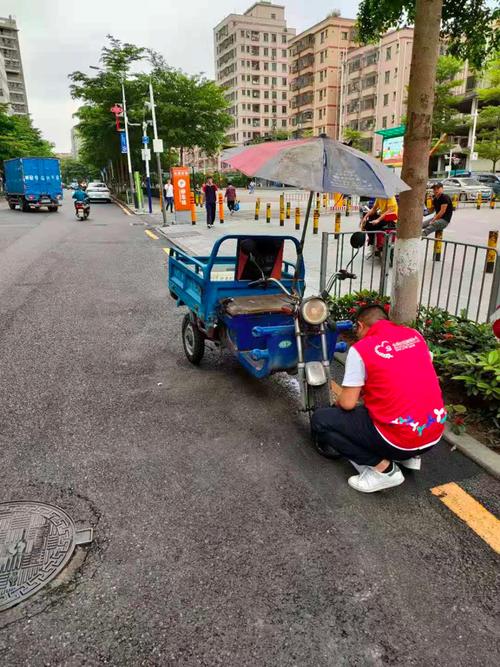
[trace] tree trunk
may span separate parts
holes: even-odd
[[[408,93],[407,126],[404,142],[403,164],[401,177],[412,189],[400,195],[398,234],[395,251],[395,259],[393,276],[391,316],[397,323],[409,323],[416,318],[418,303],[419,281],[419,253],[421,241],[423,210],[428,172],[429,155],[432,133],[432,119],[434,100],[434,90],[439,49],[440,27],[443,0],[416,0],[416,12],[414,30],[414,36]]]

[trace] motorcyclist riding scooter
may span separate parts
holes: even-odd
[[[90,209],[90,205],[88,196],[82,186],[79,184],[77,188],[74,192],[72,197],[75,202],[75,212],[77,219],[86,219],[89,217]]]

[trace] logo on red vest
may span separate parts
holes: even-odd
[[[387,341],[382,341],[379,345],[375,346],[375,353],[379,356],[383,358],[388,359],[393,358],[394,355],[391,353],[394,349],[392,345]]]
[[[391,343],[385,340],[383,341],[374,348],[375,353],[379,356],[386,359],[390,359],[394,357],[394,353],[403,351],[415,347],[415,345],[421,342],[418,336],[414,336],[404,340]]]

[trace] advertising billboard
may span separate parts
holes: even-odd
[[[171,167],[171,178],[174,190],[174,205],[176,211],[187,211],[191,209],[190,196],[190,171],[188,167]]]
[[[382,160],[384,164],[396,167],[402,166],[403,156],[403,150],[404,136],[399,136],[397,137],[385,137],[383,143],[382,156]]]

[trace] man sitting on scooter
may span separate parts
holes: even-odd
[[[366,213],[361,222],[361,228],[367,232],[381,232],[386,230],[395,228],[398,217],[398,204],[395,196],[386,199],[382,198],[377,198],[370,210]],[[368,245],[372,247],[366,256],[367,260],[375,254],[379,254],[381,250],[381,246],[378,234],[368,234]],[[383,244],[383,236],[382,238],[382,246]]]
[[[79,183],[77,188],[74,192],[71,199],[75,200],[75,208],[76,210],[76,205],[78,202],[82,202],[85,204],[89,202],[88,196],[85,191],[81,185]]]
[[[404,477],[396,461],[404,467],[416,470],[420,469],[420,456],[438,443],[442,435],[447,415],[444,405],[438,379],[433,366],[430,352],[424,339],[416,330],[391,322],[383,308],[377,304],[361,307],[356,318],[356,329],[358,340],[349,350],[342,387],[332,382],[337,406],[317,409],[312,418],[312,428],[318,450],[328,458],[347,457],[360,474],[348,478],[349,485],[360,492],[368,493],[396,486],[404,482]],[[363,391],[364,405],[357,405]]]

